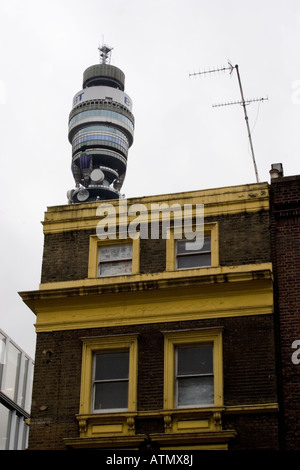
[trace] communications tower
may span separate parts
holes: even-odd
[[[120,69],[110,64],[110,57],[112,49],[106,45],[99,47],[100,57],[100,63],[87,68],[83,75],[83,89],[76,94],[73,99],[72,109],[69,116],[68,138],[72,146],[72,171],[75,182],[76,188],[68,191],[67,195],[69,204],[103,200],[118,199],[126,172],[128,151],[133,142],[134,128],[134,117],[132,113],[132,102],[129,96],[124,92],[125,84],[125,75]]]

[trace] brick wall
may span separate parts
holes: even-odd
[[[270,262],[271,255],[270,250],[269,215],[268,211],[259,211],[261,212],[249,213],[245,212],[231,215],[220,216],[216,219],[219,223],[219,242],[220,264],[222,266],[231,265],[236,266],[236,265],[261,263]]]
[[[278,349],[277,353],[279,392],[281,416],[281,444],[283,448],[290,450],[300,450],[300,364],[293,364],[291,358],[293,351],[292,346],[293,340],[300,340],[300,176],[274,179],[271,185],[271,224],[272,258],[274,272],[276,333]]]
[[[168,330],[219,327],[224,327],[223,343],[224,381],[224,404],[228,406],[233,405],[272,403],[277,402],[273,333],[273,317],[269,315],[254,316],[156,324],[43,333],[38,333],[35,366],[35,380],[33,396],[29,449],[64,449],[63,438],[78,436],[78,428],[75,416],[79,410],[81,359],[82,346],[80,338],[85,337],[132,333],[139,333],[138,349],[139,353],[138,362],[139,373],[138,380],[138,410],[161,410],[163,406],[163,389],[164,365],[163,331]],[[256,449],[265,448],[272,449],[277,447],[277,415],[260,414],[260,426],[257,416],[248,414],[238,418],[238,441],[234,444],[235,448],[249,448],[255,444]],[[163,419],[143,419],[139,418],[136,423],[136,433],[163,432]],[[223,419],[226,427],[236,426],[237,416],[228,415]],[[255,428],[255,437],[249,431]],[[261,442],[258,435],[265,436]]]
[[[49,234],[45,234],[44,239],[44,243],[42,267],[41,283],[75,280],[86,278],[88,273],[88,264],[89,242],[90,235],[95,234],[94,230],[78,230],[73,231],[68,231],[60,233]]]
[[[150,240],[152,239],[140,239],[140,274],[162,272],[166,270],[166,240],[164,239]]]
[[[214,327],[223,327],[224,380],[224,398],[226,406],[272,403],[277,402],[273,334],[273,317],[269,315],[254,316],[156,324],[43,333],[38,333],[37,340],[29,449],[64,449],[63,438],[78,437],[78,424],[75,416],[79,410],[81,362],[81,337],[133,333],[139,333],[138,384],[138,411],[159,410],[163,409],[164,345],[163,330]],[[219,249],[221,266],[270,262],[269,215],[267,211],[253,213],[246,213],[226,215],[207,219],[207,222],[219,221]],[[92,229],[45,235],[42,274],[42,282],[66,281],[87,278],[88,268],[89,236],[96,234]],[[238,425],[239,440],[234,444],[235,448],[277,448],[277,415],[260,415],[261,423],[260,433],[265,439],[260,441],[258,430],[258,418],[248,414],[237,417],[229,415],[224,416],[224,422],[227,427]],[[140,272],[145,274],[165,271],[166,253],[166,240],[141,240],[140,259]],[[139,418],[136,422],[136,432],[140,433],[163,432],[163,419]],[[249,429],[255,429],[255,436],[249,436]]]
[[[245,213],[208,218],[206,222],[219,221],[219,242],[220,266],[270,262],[269,215],[267,211],[254,213]],[[78,231],[69,231],[61,233],[45,235],[41,283],[83,279],[87,277],[88,267],[89,237],[95,234],[95,230],[82,230]],[[140,249],[140,273],[154,273],[166,271],[166,239],[155,240],[149,239],[141,240]]]

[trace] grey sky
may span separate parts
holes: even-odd
[[[212,104],[240,100],[236,74],[223,73],[207,76],[188,77],[190,73],[214,67],[238,64],[246,99],[268,97],[268,101],[249,104],[247,109],[260,181],[268,181],[271,163],[283,162],[285,175],[299,174],[300,132],[300,66],[299,55],[300,33],[300,4],[298,0],[127,0],[0,0],[0,95],[1,229],[1,294],[0,327],[33,358],[35,347],[34,315],[23,303],[17,291],[39,289],[43,242],[41,221],[47,206],[67,204],[66,192],[75,186],[70,170],[71,147],[67,139],[67,123],[73,97],[82,87],[82,74],[87,67],[99,62],[98,47],[103,41],[114,48],[111,63],[122,69],[126,76],[125,90],[133,100],[133,111],[136,120],[135,140],[129,152],[127,174],[122,191],[128,197],[212,188],[256,182],[242,107],[238,105],[213,109]]]

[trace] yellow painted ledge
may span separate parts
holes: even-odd
[[[56,233],[74,230],[79,230],[96,229],[97,225],[101,218],[97,214],[97,208],[102,204],[110,204],[115,210],[116,214],[117,224],[124,224],[123,215],[119,218],[119,210],[120,204],[127,204],[127,207],[137,204],[143,204],[146,208],[149,219],[151,213],[152,205],[166,204],[170,207],[174,204],[179,204],[183,208],[185,204],[192,204],[194,208],[198,204],[204,204],[205,217],[226,214],[233,214],[243,212],[255,212],[269,209],[269,187],[267,182],[253,184],[234,186],[204,190],[186,192],[143,197],[112,201],[86,203],[82,204],[76,204],[48,207],[44,215],[43,227],[44,233]],[[128,216],[127,222],[133,220],[135,216]]]
[[[169,271],[147,274],[137,274],[98,278],[94,277],[77,280],[46,283],[42,283],[38,286],[40,291],[56,291],[67,289],[81,289],[81,294],[83,294],[86,288],[88,294],[88,288],[99,288],[101,292],[105,292],[107,287],[113,286],[114,293],[123,286],[136,285],[135,290],[140,290],[139,285],[143,289],[147,284],[155,282],[157,287],[167,285],[168,282],[192,282],[196,278],[198,283],[212,283],[233,282],[243,280],[249,280],[261,277],[268,277],[272,276],[272,263],[261,263],[259,264],[253,264],[233,266],[222,266],[183,270]]]
[[[106,414],[102,415],[97,414],[77,415],[78,424],[81,437],[68,438],[63,440],[67,447],[79,449],[89,448],[118,449],[138,449],[145,439],[145,435],[135,434],[135,418],[162,418],[164,421],[165,433],[150,434],[151,440],[160,444],[160,450],[184,449],[188,450],[221,449],[226,451],[230,440],[236,438],[236,430],[222,430],[222,418],[223,414],[268,413],[278,413],[278,403],[261,403],[205,408],[177,409],[170,409]],[[203,422],[210,418],[210,426],[205,426]],[[171,426],[174,420],[175,426]],[[92,431],[95,425],[95,432]]]
[[[47,289],[19,293],[27,306],[37,315],[36,332],[66,330],[155,323],[177,321],[265,314],[273,314],[273,289],[272,272],[268,269],[262,269],[262,265],[255,265],[256,271],[235,270],[213,275],[175,278],[148,279],[143,279],[116,284],[110,278],[110,283],[106,284],[78,285],[74,287]]]

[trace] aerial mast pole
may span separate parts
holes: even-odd
[[[257,101],[263,101],[268,98],[264,98],[245,100],[244,97],[238,65],[233,66],[228,62],[229,67],[224,67],[201,72],[194,73],[188,74],[191,76],[195,75],[199,75],[218,72],[222,72],[230,69],[230,74],[236,69],[239,86],[240,91],[241,95],[241,101],[232,102],[215,105],[213,107],[230,105],[235,104],[242,104],[246,123],[251,152],[253,162],[255,171],[256,181],[259,182],[259,177],[256,163],[254,153],[250,128],[249,125],[249,121],[246,108],[246,105],[252,102]]]
[[[253,147],[251,134],[249,126],[249,121],[246,109],[246,103],[244,98],[242,86],[239,71],[238,65],[235,65],[235,69],[236,69],[239,86],[242,100],[241,102],[244,110],[244,114],[247,128],[249,141],[250,145],[251,153],[256,177],[256,181],[259,182],[259,179],[257,167],[254,154],[254,150]]]

